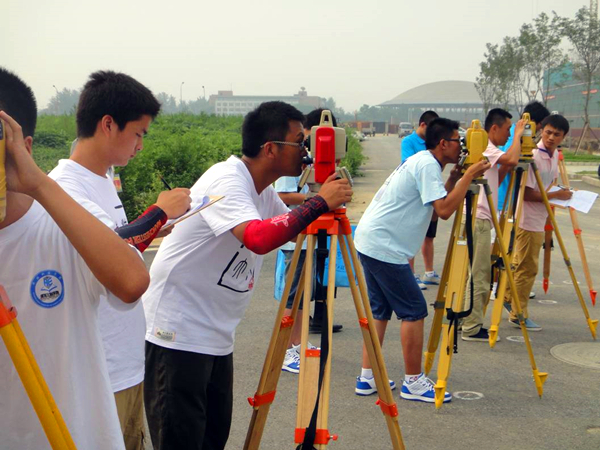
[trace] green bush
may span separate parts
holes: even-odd
[[[347,130],[348,142],[348,150],[346,155],[341,161],[340,165],[345,166],[353,177],[360,176],[359,169],[368,158],[362,153],[362,147],[359,141],[353,136],[349,130]]]

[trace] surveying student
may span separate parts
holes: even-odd
[[[471,274],[473,281],[473,306],[471,314],[463,319],[462,326],[462,340],[488,342],[489,338],[488,329],[483,327],[484,313],[489,297],[491,277],[491,243],[492,215],[497,213],[490,211],[487,198],[482,187],[479,194],[476,212],[476,218],[473,233],[474,252],[471,267]],[[505,153],[497,147],[505,144],[510,134],[512,115],[503,109],[497,108],[489,111],[484,124],[485,129],[488,134],[488,145],[483,154],[488,160],[491,167],[483,176],[487,181],[491,191],[494,205],[497,205],[498,186],[507,171],[515,167],[518,163],[521,151],[521,138],[525,128],[525,121],[519,120],[516,124],[514,130],[514,141],[511,147]],[[467,281],[466,298],[470,302],[470,283]],[[500,174],[500,164],[505,171]]]
[[[425,271],[422,281],[419,276],[415,274],[415,278],[421,290],[426,290],[428,285],[439,285],[440,279],[439,275],[434,271],[434,240],[436,236],[437,226],[437,217],[434,213],[431,220],[421,248],[425,267]],[[404,138],[401,142],[401,162],[405,162],[409,157],[421,151],[426,150],[425,140],[427,127],[431,121],[439,117],[437,113],[433,111],[426,111],[419,117],[419,126],[412,134]],[[414,257],[409,259],[409,263],[414,274]]]
[[[538,270],[539,253],[544,240],[544,228],[548,215],[532,168],[530,168],[527,177],[522,211],[515,238],[513,264],[515,268],[514,276],[518,297],[528,331],[541,331],[542,327],[529,318],[528,305],[529,294],[535,280]],[[569,130],[569,124],[567,119],[560,115],[549,115],[541,123],[541,140],[533,151],[533,159],[538,169],[546,191],[556,180],[558,176],[558,147],[562,142]],[[520,327],[516,314],[515,299],[511,292],[507,291],[504,301],[511,303],[511,309],[508,321],[514,326]],[[548,199],[555,199],[566,200],[572,198],[572,190],[562,189],[555,192],[547,192]]]
[[[275,183],[274,187],[280,198],[291,210],[306,201],[309,188],[307,183],[298,193],[299,176],[295,177],[281,177]],[[294,323],[288,349],[283,362],[282,370],[294,373],[299,373],[301,332],[302,328],[302,314],[298,314]],[[291,315],[292,306],[301,274],[306,252],[306,240],[300,254],[296,271],[292,283],[286,306],[285,315]],[[315,304],[315,312],[310,324],[309,333],[321,333],[321,327],[324,302],[317,300]],[[320,124],[321,116],[324,109],[320,108],[312,111],[307,115],[304,122],[305,134],[309,137],[311,128]],[[285,256],[285,273],[287,277],[295,246],[295,242],[288,242],[280,248]],[[334,333],[342,331],[343,325],[333,324],[332,329]],[[337,127],[336,117],[332,115],[332,126]],[[304,306],[301,300],[299,308]]]
[[[263,103],[245,117],[242,129],[242,158],[232,157],[209,168],[192,187],[192,199],[208,195],[224,195],[223,199],[179,224],[163,242],[151,266],[151,286],[144,300],[147,323],[145,398],[147,417],[155,449],[223,449],[228,438],[232,415],[233,349],[235,329],[243,317],[262,266],[262,256],[292,239],[322,214],[335,209],[351,199],[352,190],[347,180],[336,180],[334,174],[323,184],[318,194],[290,212],[271,185],[282,176],[299,176],[302,170],[303,158],[308,154],[304,145],[303,113],[281,101]]]
[[[445,186],[442,177],[442,172],[447,163],[458,163],[461,147],[457,122],[439,117],[429,124],[426,134],[427,151],[420,152],[396,168],[378,191],[358,224],[355,242],[364,271],[376,329],[381,343],[393,311],[401,321],[401,341],[406,374],[400,394],[402,398],[432,403],[435,399],[433,383],[421,371],[421,360],[423,352],[424,319],[427,315],[427,304],[407,262],[418,250],[434,210],[441,219],[446,220],[461,206],[471,181],[484,173],[490,166],[488,162],[481,161],[470,166],[459,180],[461,169],[455,166]],[[355,392],[360,395],[367,395],[377,392],[367,352],[363,344],[362,372],[357,379]],[[451,401],[451,395],[446,392],[444,402]]]
[[[103,351],[97,319],[100,296],[107,296],[117,309],[126,310],[134,307],[149,283],[149,277],[143,261],[135,251],[105,225],[112,225],[109,217],[91,203],[85,202],[82,207],[37,167],[30,156],[36,120],[36,102],[30,89],[18,77],[0,67],[0,118],[4,121],[7,155],[6,169],[8,185],[6,218],[0,225],[0,252],[3,261],[0,281],[18,311],[18,319],[51,393],[77,448],[94,450],[125,449]],[[25,450],[49,449],[50,445],[3,344],[0,349],[0,434],[3,448]]]
[[[160,105],[149,89],[128,75],[109,71],[99,71],[91,74],[81,93],[77,109],[77,139],[70,159],[62,159],[49,175],[77,201],[91,201],[112,219],[118,234],[142,252],[148,247],[168,218],[174,218],[183,214],[190,206],[189,190],[180,188],[160,193],[156,204],[152,205],[138,218],[129,225],[111,176],[107,175],[113,166],[124,166],[143,148],[143,139],[152,121],[160,111]],[[142,302],[126,313],[118,312],[104,300],[100,303],[98,318],[106,356],[110,378],[127,450],[142,450],[144,446],[143,396],[145,319]]]

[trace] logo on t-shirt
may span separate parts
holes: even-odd
[[[252,290],[254,286],[254,280],[255,266],[257,255],[246,249],[244,245],[241,245],[240,250],[235,253],[225,268],[217,284],[232,291],[242,293]]]
[[[32,280],[30,291],[33,301],[40,306],[46,308],[51,308],[60,304],[64,298],[64,282],[61,274],[53,270],[47,270],[38,273]]]

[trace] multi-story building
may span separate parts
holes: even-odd
[[[308,113],[314,109],[324,107],[325,99],[317,96],[309,96],[303,86],[298,93],[291,96],[265,96],[243,95],[234,95],[232,91],[218,91],[218,95],[211,95],[208,102],[213,109],[214,114],[224,116],[239,115],[243,116],[254,109],[262,103],[270,101],[282,101],[294,106],[304,113]]]

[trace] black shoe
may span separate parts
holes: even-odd
[[[322,330],[322,328],[321,323],[312,319],[312,317],[310,318],[309,327],[309,333],[314,334],[321,334]],[[333,324],[332,331],[334,333],[341,332],[343,328],[343,325],[339,324]]]

